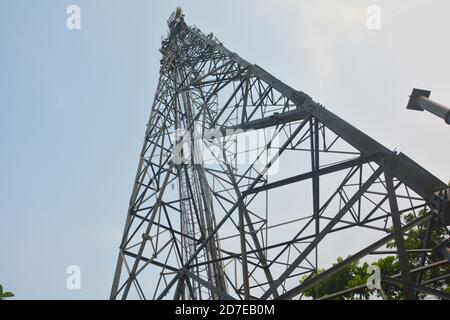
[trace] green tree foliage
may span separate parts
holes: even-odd
[[[326,296],[333,293],[365,284],[369,275],[367,272],[369,266],[366,262],[362,265],[357,261],[352,263],[340,272],[333,276],[326,279],[317,286],[307,290],[304,293],[306,297],[318,298]],[[367,290],[364,289],[341,295],[335,300],[359,300],[368,299],[371,293]],[[338,257],[336,264],[342,263],[343,259]],[[319,273],[323,272],[325,270],[320,270]],[[306,277],[302,279],[302,281],[306,280]]]
[[[4,286],[0,285],[0,300],[4,300],[5,299],[14,297],[14,294],[11,292],[5,292],[3,291],[3,287]]]
[[[378,291],[369,290],[365,285],[369,276],[367,263],[362,264],[358,261],[351,264],[337,274],[326,279],[318,285],[305,291],[304,296],[314,298],[324,297],[328,295],[348,289],[356,288],[360,286],[363,288],[346,293],[333,299],[342,300],[355,300],[368,299],[374,295],[381,296]],[[422,244],[428,225],[428,221],[426,221],[405,233],[405,245],[407,250],[422,249]],[[392,276],[400,273],[400,268],[397,256],[388,256],[388,257],[380,259],[375,263],[380,269],[383,275]],[[433,247],[449,239],[449,235],[447,229],[438,224],[440,223],[436,218],[433,222],[434,227],[430,239],[430,247]],[[423,272],[422,281],[434,279],[442,275],[450,274],[450,267],[448,263],[441,266],[433,268]],[[383,282],[382,286],[385,298],[393,300],[399,300],[404,298],[401,288]],[[420,267],[422,264],[422,253],[410,253],[408,256],[410,270]],[[446,278],[438,281],[434,281],[426,286],[450,292],[450,279]],[[438,253],[435,252],[425,255],[425,263],[429,264],[441,261],[444,258]],[[413,213],[402,216],[402,219],[406,224],[411,222],[417,218]],[[396,245],[394,241],[387,244],[387,248],[396,251]],[[418,299],[424,299],[427,295],[419,292]],[[413,274],[413,279],[418,281],[418,274]],[[337,259],[337,264],[343,261],[342,257]],[[421,211],[418,215],[423,216],[426,211]],[[301,282],[305,281],[308,277],[302,277]],[[325,270],[319,270],[320,273]]]

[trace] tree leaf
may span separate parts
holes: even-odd
[[[10,298],[14,297],[14,294],[11,292],[6,292],[1,295],[5,298]]]

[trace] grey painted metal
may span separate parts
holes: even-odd
[[[441,118],[448,124],[450,124],[450,108],[432,100],[430,98],[431,91],[424,90],[418,89],[414,89],[410,97],[410,100],[408,104],[407,109],[419,111],[427,111]]]
[[[405,155],[403,154],[396,154],[328,110],[318,103],[314,102],[310,96],[300,91],[295,90],[282,82],[260,67],[256,65],[251,64],[234,53],[200,33],[198,30],[194,30],[197,36],[203,40],[216,50],[221,52],[229,57],[229,59],[248,69],[258,77],[262,79],[298,105],[307,104],[303,109],[316,117],[325,125],[357,149],[366,154],[382,153],[389,161],[395,176],[404,181],[415,191],[430,202],[436,203],[437,201],[433,193],[447,187],[445,184]]]
[[[206,36],[198,28],[187,26],[182,11],[177,10],[168,21],[170,32],[162,44],[160,77],[146,132],[129,206],[111,293],[111,299],[162,299],[166,298],[194,300],[223,299],[298,299],[302,293],[353,262],[383,249],[386,243],[396,238],[399,248],[397,253],[402,264],[402,283],[409,298],[416,288],[405,265],[406,254],[421,254],[431,249],[425,240],[421,251],[407,252],[401,242],[402,234],[433,216],[449,223],[448,200],[442,192],[446,185],[403,154],[396,154],[312,100],[307,94],[293,89],[260,67],[248,62],[226,48],[211,34]],[[329,236],[343,234],[353,230],[364,230],[372,232],[381,238],[340,263],[317,275],[322,265],[321,250]],[[283,211],[272,205],[278,199],[271,195],[285,187],[295,191],[304,182],[308,182],[309,199],[302,190],[291,203],[296,207],[311,201],[311,212],[296,212],[295,219],[286,221]],[[262,133],[264,138],[256,157],[238,166],[240,132]],[[292,172],[275,179],[269,176],[269,171],[277,162],[289,159],[303,160],[290,168]],[[210,154],[215,162],[214,166],[202,161],[198,149],[201,145],[209,150],[220,145],[222,152]],[[428,211],[407,226],[401,227],[401,215],[417,210]],[[335,179],[336,187],[330,187],[327,180]],[[298,284],[300,276],[307,276],[308,280]],[[437,223],[432,225],[433,230],[443,227]],[[423,268],[430,267],[424,260]],[[183,158],[180,164],[176,156]]]
[[[320,176],[343,170],[352,168],[356,166],[371,162],[376,160],[381,156],[378,154],[367,156],[363,156],[356,159],[343,162],[338,164],[323,168],[319,169],[319,167],[314,167],[313,171],[281,180],[269,183],[263,186],[257,188],[253,188],[244,194],[248,195],[277,188],[288,185],[294,183],[310,179],[316,176]]]
[[[393,223],[395,239],[396,246],[398,251],[397,254],[400,266],[401,273],[402,277],[402,284],[404,291],[406,299],[410,300],[414,300],[416,297],[412,286],[413,282],[409,268],[409,262],[408,255],[406,249],[402,228],[401,217],[399,213],[398,205],[394,187],[393,178],[389,165],[384,164],[384,171],[388,193],[389,202],[391,211],[390,210]]]
[[[450,300],[450,294],[446,293],[446,292],[427,287],[423,286],[424,285],[414,284],[413,282],[412,286],[415,291],[419,291],[434,296],[443,300]],[[402,281],[401,280],[386,276],[382,276],[382,280],[388,283],[394,284],[397,285],[402,285]]]
[[[278,287],[293,271],[307,256],[323,239],[332,229],[339,221],[350,209],[368,189],[376,180],[382,172],[382,170],[380,167],[364,184],[358,191],[335,216],[328,224],[314,239],[307,247],[299,256],[286,270],[275,283],[275,286]],[[274,289],[272,288],[267,291],[260,299],[267,299],[270,295]]]
[[[395,238],[395,236],[392,232],[391,234],[368,246],[367,247],[344,260],[342,263],[337,264],[320,274],[310,279],[303,282],[303,283],[288,291],[279,298],[281,299],[290,299],[294,297],[300,293],[321,283],[325,279],[334,275],[343,269],[350,264],[354,262],[359,260],[387,243]],[[415,220],[406,226],[403,227],[403,231],[407,231],[414,227],[423,222],[433,214],[429,213]]]

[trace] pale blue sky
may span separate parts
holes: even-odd
[[[450,41],[448,37],[450,4],[447,0],[390,0],[373,1],[357,0],[251,1],[247,0],[199,1],[91,0],[0,0],[0,282],[20,298],[101,299],[108,297],[127,207],[149,110],[157,83],[160,55],[158,50],[162,36],[166,33],[166,19],[178,4],[184,6],[187,22],[207,32],[213,32],[229,48],[249,60],[262,66],[289,84],[310,94],[333,111],[390,148],[398,148],[443,180],[450,180],[450,127],[434,116],[404,110],[412,87],[422,87],[433,91],[432,98],[450,106]],[[71,4],[80,5],[82,12],[82,31],[69,31],[66,27],[66,7]],[[369,4],[379,4],[382,10],[382,30],[371,31],[366,28],[366,10]],[[66,266],[79,265],[82,271],[82,291],[66,290]]]

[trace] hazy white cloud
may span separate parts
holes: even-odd
[[[358,37],[364,31],[366,14],[364,6],[358,1],[346,1],[322,0],[320,1],[289,1],[283,2],[283,10],[290,11],[292,19],[284,22],[290,24],[290,28],[296,32],[297,36],[294,40],[294,44],[298,49],[303,50],[310,56],[310,63],[312,63],[319,73],[315,73],[320,77],[324,72],[331,73],[335,65],[333,58],[333,48],[343,39],[350,37]],[[266,15],[280,7],[280,3],[273,1],[268,1],[258,9],[260,13]]]
[[[267,15],[276,10],[290,11],[292,19],[283,22],[290,24],[290,28],[296,31],[298,35],[294,41],[295,46],[309,55],[310,61],[318,78],[333,77],[336,73],[337,62],[334,53],[337,46],[345,41],[359,41],[368,33],[367,24],[368,14],[367,9],[373,5],[380,6],[381,12],[382,27],[384,18],[387,15],[391,21],[396,19],[400,24],[402,19],[407,19],[406,11],[410,15],[413,9],[416,12],[425,9],[427,2],[422,0],[397,1],[391,0],[372,1],[358,0],[298,0],[294,1],[267,1],[256,10],[262,14]],[[383,28],[379,31],[371,32],[384,32]]]

